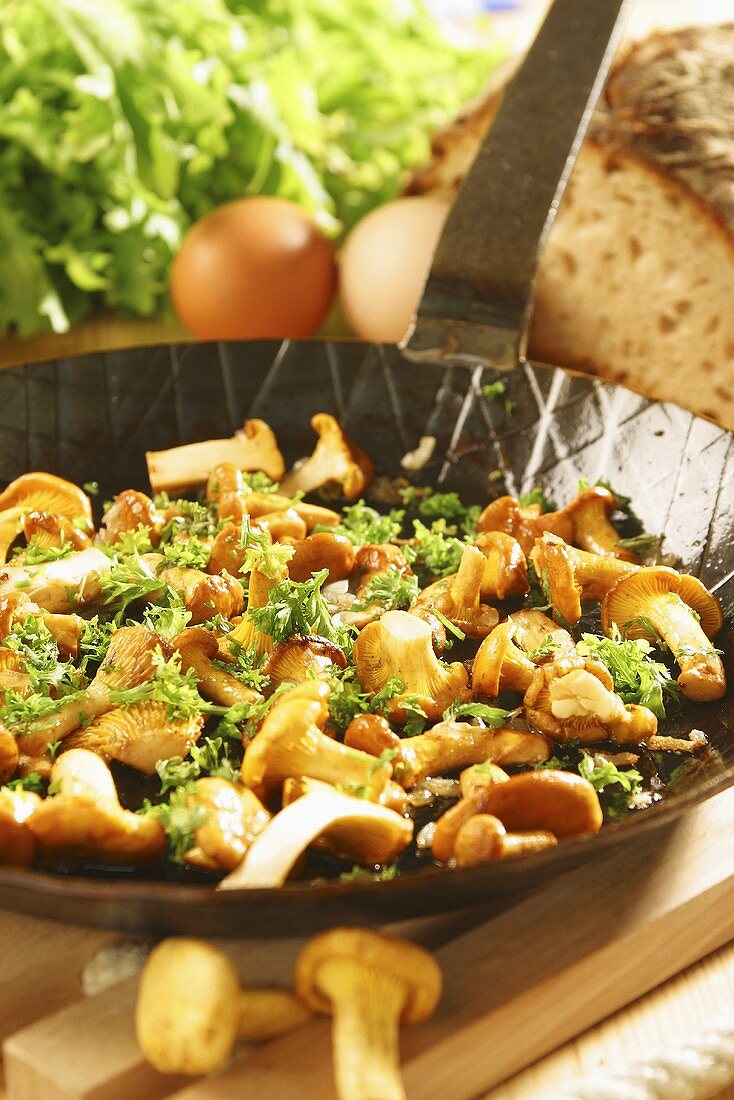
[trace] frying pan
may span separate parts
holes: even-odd
[[[570,500],[580,477],[607,477],[620,492],[630,495],[645,529],[665,532],[665,547],[716,592],[728,615],[720,640],[730,682],[734,681],[731,607],[734,603],[734,452],[731,434],[672,405],[651,402],[627,390],[522,359],[527,307],[538,248],[557,199],[608,61],[620,7],[618,0],[586,6],[585,0],[557,0],[522,70],[521,97],[532,116],[539,104],[527,91],[527,66],[561,58],[563,64],[554,104],[544,103],[566,135],[565,152],[537,150],[514,215],[496,216],[507,196],[493,199],[494,214],[476,207],[481,233],[460,213],[448,221],[407,351],[366,344],[268,341],[141,348],[9,369],[0,374],[0,480],[9,481],[24,469],[47,469],[79,483],[98,480],[101,500],[128,486],[148,488],[143,452],[232,433],[246,417],[261,417],[273,427],[288,463],[312,451],[311,415],[332,412],[375,461],[378,476],[399,474],[401,457],[427,435],[436,439],[432,457],[416,478],[480,503],[493,494],[522,492],[539,483],[551,497]],[[665,799],[585,840],[571,841],[525,859],[460,870],[426,868],[388,882],[292,884],[276,889],[216,892],[211,886],[126,875],[113,869],[92,876],[0,867],[0,905],[33,914],[129,931],[215,935],[293,935],[344,922],[379,922],[452,909],[527,889],[653,830],[660,835],[693,805],[734,784],[734,701],[731,697],[680,715],[680,730],[696,725],[707,731],[713,750]],[[477,254],[477,241],[494,215],[498,253],[507,257],[508,279],[490,284],[488,259]],[[482,395],[482,386],[500,376],[480,364],[492,358],[502,368],[512,412]],[[522,163],[516,127],[499,116],[494,128],[512,146],[515,168]],[[584,12],[583,41],[569,54],[568,39]],[[456,361],[473,365],[473,371],[454,368]],[[522,202],[533,208],[523,222]]]

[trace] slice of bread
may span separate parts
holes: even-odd
[[[628,386],[651,397],[672,401],[734,429],[734,69],[734,25],[692,28],[655,35],[631,46],[615,65],[589,134],[580,154],[542,259],[536,290],[529,354],[535,359],[584,370]],[[436,139],[433,162],[414,179],[410,189],[415,192],[456,189],[497,106],[494,95]]]

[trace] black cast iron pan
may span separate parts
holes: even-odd
[[[543,151],[511,197],[493,195],[489,213],[475,206],[483,241],[495,241],[500,254],[517,241],[521,250],[507,260],[508,280],[497,283],[495,266],[482,253],[465,212],[477,198],[477,176],[467,182],[469,207],[459,204],[442,238],[406,357],[396,349],[355,343],[257,342],[143,348],[10,369],[0,374],[0,479],[7,482],[26,469],[50,470],[79,483],[97,480],[102,500],[127,486],[148,488],[143,452],[232,433],[246,417],[262,417],[273,427],[289,463],[313,449],[309,418],[318,411],[332,412],[375,461],[378,474],[399,474],[401,457],[427,435],[436,437],[435,450],[418,481],[457,490],[468,500],[525,491],[537,482],[560,501],[572,498],[579,478],[605,477],[630,497],[646,530],[665,531],[667,549],[716,592],[728,615],[720,641],[731,683],[734,679],[731,608],[734,604],[734,451],[732,435],[673,406],[650,402],[629,391],[522,361],[525,317],[539,243],[560,190],[608,59],[621,4],[616,0],[586,6],[585,0],[558,0],[529,57],[530,65],[563,63],[554,81],[544,82],[543,101],[565,135],[547,157]],[[295,884],[278,889],[217,892],[210,886],[109,872],[86,876],[0,867],[0,905],[43,916],[128,930],[225,935],[294,935],[341,922],[379,922],[455,908],[524,890],[636,837],[663,830],[687,809],[734,783],[734,697],[680,716],[681,729],[696,724],[708,733],[713,748],[692,773],[661,802],[583,841],[569,842],[529,858],[464,870],[421,869],[390,882]],[[496,376],[481,365],[489,362],[511,371],[504,376],[513,412],[482,397],[481,387]],[[511,114],[492,128],[519,166],[524,154]],[[538,91],[528,90],[526,62],[513,109],[538,114]],[[568,36],[582,12],[584,39],[569,56]],[[484,180],[498,169],[479,165]],[[487,221],[494,221],[495,236],[485,236]],[[502,236],[498,210],[509,230]],[[455,369],[457,360],[474,370]]]

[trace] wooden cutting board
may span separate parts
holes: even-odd
[[[445,977],[445,996],[433,1021],[402,1033],[404,1073],[410,1100],[471,1100],[717,948],[734,938],[734,789],[691,811],[666,832],[639,841],[506,905],[487,919],[486,908],[391,928],[435,948]],[[330,1100],[333,1096],[329,1022],[318,1020],[298,1032],[256,1049],[239,1049],[232,1066],[218,1077],[190,1082],[157,1074],[143,1061],[134,1038],[133,1009],[137,979],[131,978],[92,998],[80,996],[79,966],[115,936],[2,915],[0,929],[4,942],[14,944],[0,979],[0,1014],[8,1100],[158,1100],[224,1100],[247,1097],[269,1100]],[[266,943],[257,940],[221,944],[235,960],[245,983],[288,985],[302,939]]]

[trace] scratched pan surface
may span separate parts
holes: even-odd
[[[649,402],[626,390],[544,367],[528,367],[508,376],[506,396],[516,405],[508,417],[501,402],[486,402],[468,372],[410,365],[395,350],[360,344],[283,343],[260,342],[142,348],[11,369],[0,373],[0,480],[4,483],[27,469],[46,469],[80,483],[97,479],[103,500],[125,486],[147,488],[144,451],[231,433],[246,416],[260,416],[273,426],[289,463],[313,449],[309,418],[318,411],[332,412],[372,457],[380,474],[399,475],[401,456],[427,434],[437,437],[432,461],[420,472],[419,481],[458,490],[469,500],[523,490],[538,482],[561,502],[573,496],[579,477],[605,477],[630,497],[646,529],[665,532],[665,546],[716,592],[727,611],[727,626],[721,642],[733,684],[731,607],[734,603],[734,450],[730,434],[673,406]],[[524,890],[620,844],[671,824],[687,808],[734,783],[734,702],[730,700],[696,709],[695,724],[705,729],[715,749],[703,767],[661,803],[586,840],[568,843],[526,859],[459,871],[428,868],[385,883],[292,884],[282,889],[217,893],[211,886],[120,875],[84,875],[0,868],[0,906],[71,921],[138,931],[234,935],[294,935],[342,922],[378,922],[451,909]],[[498,469],[503,479],[487,480]]]

